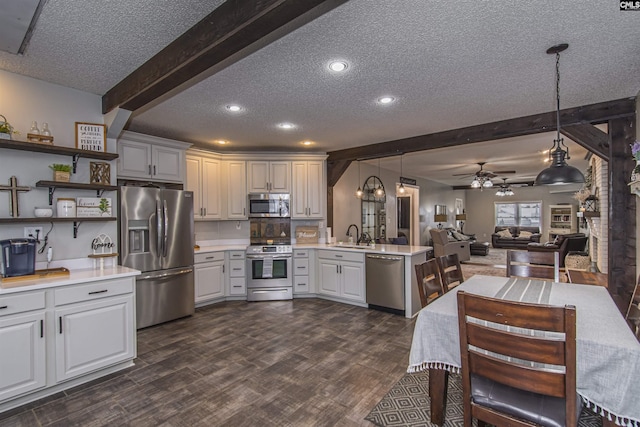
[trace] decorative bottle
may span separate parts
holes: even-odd
[[[43,136],[51,136],[51,133],[48,126],[48,122],[47,124],[46,122],[42,124],[42,131],[39,133]]]
[[[38,139],[37,135],[40,135],[40,131],[37,126],[37,122],[32,120],[32,124],[30,129],[28,133],[28,138],[30,141],[39,142],[39,137]],[[30,135],[36,135],[35,137],[31,137]]]

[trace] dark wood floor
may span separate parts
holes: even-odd
[[[141,330],[138,335],[138,356],[135,367],[1,414],[0,426],[111,426],[124,425],[147,426],[308,426],[317,425],[364,426],[373,425],[363,419],[407,369],[414,322],[397,315],[316,299],[298,299],[293,301],[249,303],[227,302],[198,309],[192,317]]]

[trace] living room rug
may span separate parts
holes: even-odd
[[[428,371],[409,374],[405,374],[391,389],[364,419],[380,427],[394,426],[430,426],[435,425],[430,422],[430,400],[428,396]],[[447,403],[444,426],[463,426],[462,389],[459,375],[450,373],[447,399]],[[600,416],[585,408],[582,412],[579,422],[579,427],[602,427],[602,422]],[[475,420],[474,426],[478,424]]]
[[[506,269],[506,257],[507,249],[497,248],[490,247],[488,255],[484,256],[480,255],[471,255],[470,261],[463,261],[462,264],[481,265],[488,265],[501,267]]]

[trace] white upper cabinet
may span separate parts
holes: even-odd
[[[247,196],[246,165],[246,161],[224,161],[225,165],[227,184],[227,219],[247,219]]]
[[[323,218],[326,194],[324,178],[324,161],[292,161],[292,185],[291,208],[292,218]]]
[[[285,161],[247,161],[248,175],[248,193],[266,193],[270,192],[277,193],[289,193],[291,188],[291,162]]]
[[[190,154],[186,154],[186,170],[185,189],[194,192],[194,219],[222,219],[221,168],[221,161],[217,158]]]
[[[183,182],[185,166],[185,151],[191,144],[129,132],[125,132],[117,144],[119,157],[117,162],[118,178],[123,178],[172,182]]]

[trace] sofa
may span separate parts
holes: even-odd
[[[587,243],[588,237],[582,233],[572,233],[570,234],[566,234],[558,235],[553,242],[539,243],[531,243],[527,245],[527,251],[544,252],[559,252],[560,256],[560,267],[565,267],[565,257],[570,252],[576,252],[580,253],[584,251]]]
[[[539,227],[513,226],[496,226],[493,234],[491,235],[492,245],[495,248],[520,249],[526,250],[529,243],[539,243],[541,236]]]
[[[436,257],[453,254],[454,253],[458,254],[459,261],[465,261],[470,260],[470,240],[454,240],[449,238],[449,232],[444,229],[430,229],[430,232],[434,249],[434,254]]]

